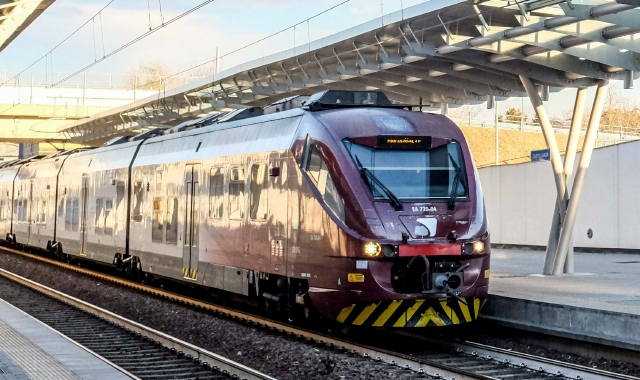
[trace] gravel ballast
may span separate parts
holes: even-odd
[[[95,305],[248,366],[282,380],[311,379],[414,379],[408,371],[387,370],[370,360],[355,357],[325,347],[303,342],[263,329],[257,329],[248,325],[151,295],[103,281],[58,267],[24,258],[0,249],[0,267],[4,269]]]

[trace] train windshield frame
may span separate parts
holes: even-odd
[[[469,192],[467,182],[467,173],[460,144],[454,140],[447,143],[433,148],[401,149],[376,148],[355,143],[346,138],[343,142],[352,160],[362,176],[375,201],[389,200],[389,192],[402,202],[453,201],[469,200]]]

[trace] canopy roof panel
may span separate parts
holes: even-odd
[[[50,6],[56,0],[0,0],[0,52],[6,48],[13,40]]]

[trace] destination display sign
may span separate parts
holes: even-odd
[[[377,146],[381,148],[408,148],[413,149],[420,148],[424,148],[428,149],[431,148],[431,137],[427,136],[378,136],[378,142]]]

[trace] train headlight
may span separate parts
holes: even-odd
[[[485,252],[485,245],[484,241],[479,240],[471,243],[468,243],[464,244],[463,249],[463,253],[466,254],[481,254]]]
[[[379,255],[381,251],[381,245],[376,242],[367,242],[364,246],[364,252],[366,255],[371,257],[375,257]]]

